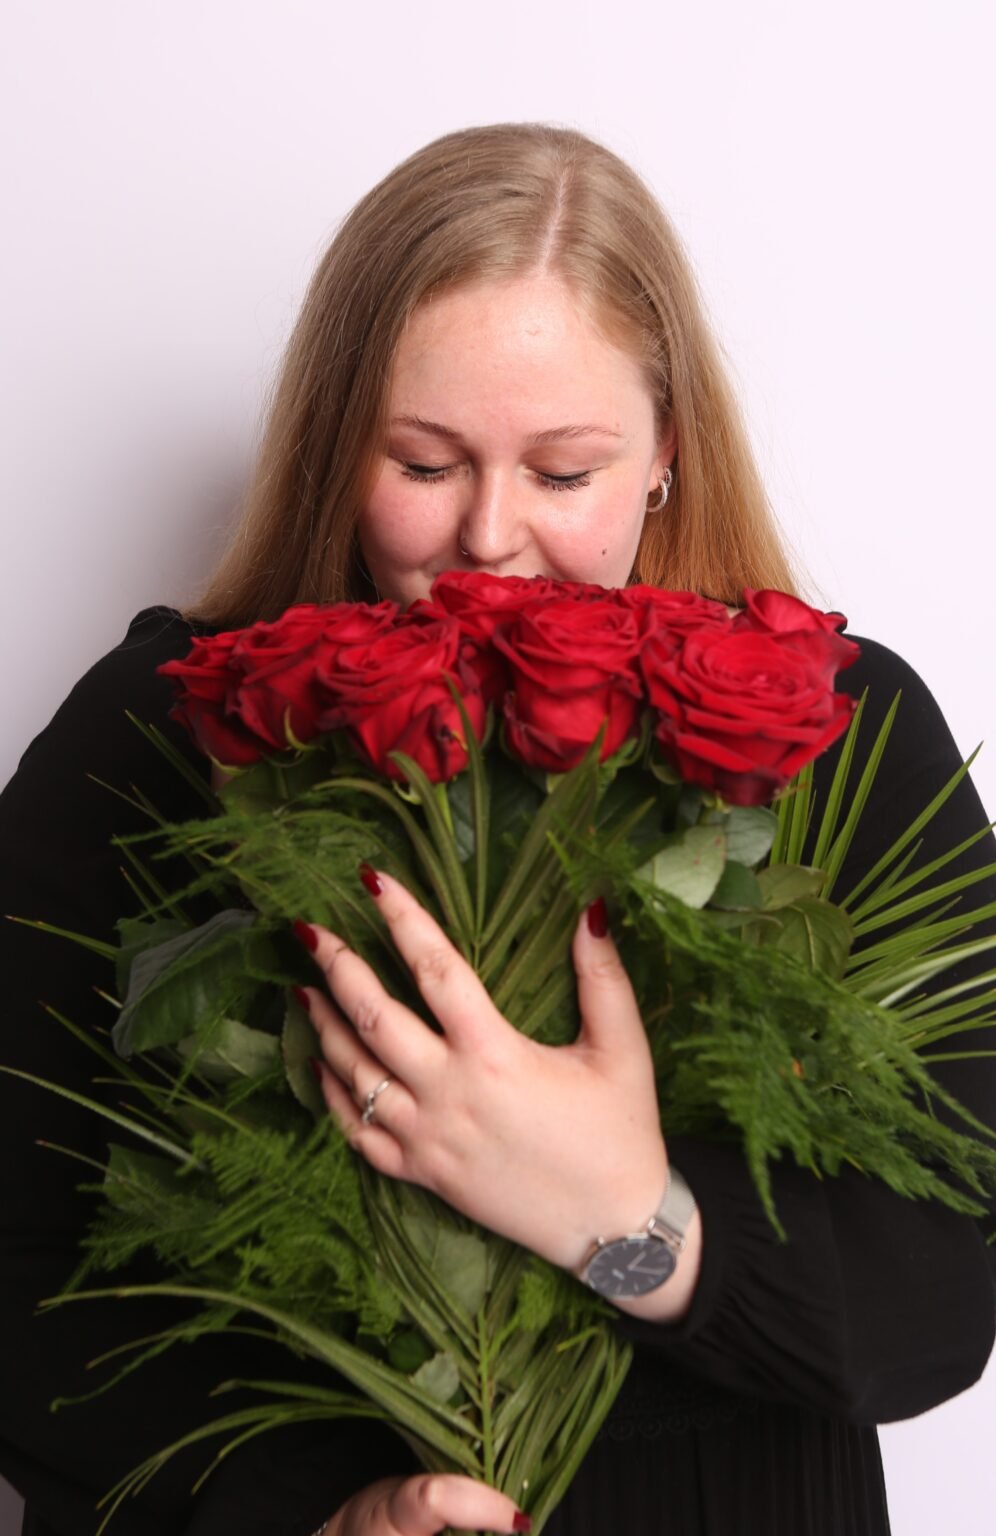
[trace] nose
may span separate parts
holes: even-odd
[[[523,490],[515,484],[513,475],[496,470],[479,472],[472,477],[461,507],[457,532],[457,542],[462,553],[476,564],[499,569],[521,554],[529,539],[528,524],[523,503]]]

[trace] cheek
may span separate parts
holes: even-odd
[[[641,486],[615,487],[596,497],[582,509],[569,507],[559,514],[559,501],[568,501],[575,493],[567,492],[558,494],[558,513],[548,524],[548,544],[564,579],[595,581],[607,586],[622,586],[629,578],[644,522]]]
[[[432,553],[447,538],[454,515],[446,510],[449,500],[441,487],[433,488],[430,495],[428,489],[412,484],[385,468],[375,484],[359,519],[359,537],[367,558],[379,558],[401,566],[417,564]]]

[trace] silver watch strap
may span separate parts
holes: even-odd
[[[697,1207],[697,1203],[688,1184],[677,1168],[669,1164],[668,1185],[660,1205],[647,1224],[647,1232],[663,1237],[673,1247],[680,1251],[684,1245],[687,1228]]]

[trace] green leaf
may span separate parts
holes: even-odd
[[[449,805],[453,831],[453,838],[461,863],[467,864],[475,854],[475,827],[471,777],[468,772],[458,775],[444,786]]]
[[[402,1225],[413,1246],[449,1295],[472,1317],[483,1307],[488,1288],[488,1252],[486,1242],[477,1234],[453,1229],[448,1212],[446,1219],[435,1220],[422,1212],[407,1210],[402,1217]]]
[[[652,775],[661,783],[669,787],[682,786],[684,782],[676,769],[670,763],[654,754],[649,760],[647,765]]]
[[[328,1112],[324,1097],[311,1069],[310,1060],[321,1056],[321,1047],[318,1035],[307,1013],[293,998],[287,1005],[280,1044],[287,1080],[295,1099],[318,1120],[326,1117]]]
[[[799,865],[778,864],[761,871],[757,877],[763,894],[763,906],[766,911],[776,910],[804,898],[815,897],[821,894],[824,878],[822,871]]]
[[[190,925],[173,918],[121,918],[116,925],[120,943],[115,962],[116,979],[119,995],[124,996],[127,992],[132,965],[137,955],[190,931]]]
[[[867,695],[866,689],[860,699],[844,738],[838,760],[818,828],[812,859],[814,866],[823,868],[828,856],[837,828],[845,790],[856,746]]]
[[[448,820],[448,802],[444,784],[434,785],[418,764],[406,754],[394,750],[389,756],[405,774],[410,788],[416,795],[426,821],[433,848],[442,874],[443,887],[439,894],[448,922],[459,930],[466,950],[477,936],[475,932],[475,914],[468,887],[466,873],[461,862],[452,827]]]
[[[825,895],[830,896],[848,852],[879,768],[901,698],[901,692],[897,692],[884,718],[850,803],[842,829],[833,840],[825,860],[821,861],[827,875]],[[891,861],[892,851],[899,852],[916,834],[919,828],[915,825],[878,865],[874,872],[869,872],[843,902],[848,905],[860,890]]]
[[[150,1143],[185,1165],[196,1165],[196,1159],[187,1147],[167,1139],[166,1135],[150,1130],[142,1121],[117,1112],[97,1101],[32,1074],[0,1065],[0,1072],[34,1084],[86,1109]]]
[[[217,793],[226,809],[258,814],[278,810],[328,776],[332,763],[327,741],[319,740],[296,754],[289,750],[281,756],[262,759],[228,779]]]
[[[389,1343],[387,1353],[390,1364],[398,1371],[406,1375],[413,1376],[433,1355],[433,1351],[423,1336],[417,1329],[409,1328],[396,1333]]]
[[[726,911],[755,911],[764,905],[762,888],[756,875],[743,864],[730,859],[727,863],[719,882],[710,900],[710,907]]]
[[[5,914],[6,920],[58,937],[64,938],[108,960],[114,961],[118,952],[114,945],[71,930],[67,930],[42,920],[31,919],[11,914]]]
[[[489,876],[490,811],[486,760],[483,751],[493,734],[494,718],[492,707],[487,707],[483,737],[478,738],[463,698],[453,676],[446,674],[445,681],[460,715],[468,761],[467,771],[445,787],[444,794],[461,783],[465,786],[450,803],[449,816],[460,859],[470,863],[473,879],[475,953],[485,922]]]
[[[175,1165],[166,1158],[146,1153],[112,1142],[108,1147],[104,1185],[105,1194],[112,1203],[130,1203],[135,1188],[158,1190],[164,1198],[176,1192]],[[130,1187],[127,1191],[122,1186]]]
[[[451,1459],[454,1468],[479,1477],[481,1468],[469,1443],[467,1420],[441,1402],[431,1406],[410,1380],[333,1332],[315,1327],[305,1319],[248,1296],[211,1287],[164,1283],[71,1293],[49,1298],[43,1304],[46,1309],[95,1298],[152,1296],[184,1298],[239,1308],[272,1324],[310,1356],[329,1365],[428,1444]]]
[[[784,796],[782,803],[787,804],[788,812],[788,825],[784,850],[780,861],[796,865],[801,859],[811,820],[812,809],[813,763],[810,762],[802,769]]]
[[[412,1382],[433,1401],[446,1405],[460,1391],[460,1379],[457,1366],[452,1354],[444,1351],[434,1355],[416,1370],[411,1378]]]
[[[486,981],[500,965],[519,932],[532,921],[538,903],[548,900],[548,885],[559,874],[559,859],[551,840],[551,833],[568,839],[590,826],[597,801],[597,751],[602,732],[576,768],[561,776],[532,819],[502,886],[494,901],[482,938],[486,953],[478,967],[478,974]]]
[[[803,896],[795,902],[778,907],[779,929],[762,929],[760,942],[795,957],[809,969],[839,979],[843,973],[850,950],[853,934],[852,924],[847,914],[833,904],[811,896]]]
[[[723,831],[715,827],[689,827],[670,845],[659,852],[637,871],[637,878],[646,881],[657,889],[677,898],[692,908],[703,908],[719,885],[726,861],[726,839]]]
[[[216,810],[219,802],[212,788],[195,766],[174,746],[157,726],[142,721],[127,709],[124,714],[200,796],[208,803],[212,810]]]
[[[766,807],[733,807],[725,818],[725,827],[728,859],[750,867],[757,865],[770,851],[778,827],[778,816]]]
[[[240,1011],[257,984],[247,977],[247,965],[254,951],[259,960],[270,952],[268,934],[255,930],[256,914],[240,910],[226,910],[215,915],[206,923],[139,953],[132,961],[128,993],[111,1035],[116,1050],[123,1056],[160,1045],[176,1043],[202,1024],[206,1027],[230,1013]]]
[[[194,1033],[180,1040],[177,1045],[180,1055],[195,1066],[199,1074],[209,1081],[230,1082],[240,1078],[257,1078],[271,1073],[281,1062],[280,1043],[272,1034],[248,1026],[235,1018],[223,1017],[206,1040]]]

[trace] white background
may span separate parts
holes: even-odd
[[[332,0],[7,1],[0,80],[0,148],[6,229],[0,247],[0,404],[6,439],[0,474],[5,585],[0,630],[5,696],[0,781],[82,671],[120,638],[132,614],[151,602],[180,602],[210,563],[240,487],[266,388],[315,261],[342,214],[389,167],[437,134],[480,121],[542,119],[575,125],[607,142],[647,176],[684,236],[736,380],[778,513],[813,579],[813,596],[908,657],[938,695],[963,752],[991,737],[974,776],[989,807],[996,807],[996,708],[992,688],[993,451],[996,235],[992,203],[994,12],[981,0],[838,0],[832,8],[786,0],[646,0],[506,0],[491,13],[458,0],[389,1],[348,9]],[[996,1502],[996,1366],[979,1387],[921,1419],[883,1431],[895,1536],[979,1529]],[[0,1492],[0,1536],[18,1524]]]

